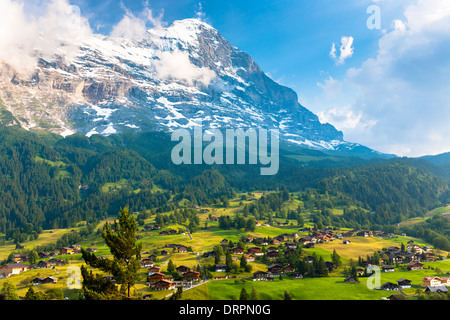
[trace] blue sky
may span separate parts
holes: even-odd
[[[43,3],[68,1],[81,9],[81,15],[87,19],[93,32],[108,35],[127,13],[138,17],[146,10],[151,10],[153,18],[167,25],[178,19],[198,17],[213,26],[233,45],[249,53],[265,72],[276,81],[297,91],[300,103],[318,115],[322,122],[329,122],[343,132],[347,141],[357,142],[380,151],[405,156],[417,156],[450,152],[450,96],[450,0],[348,0],[344,1],[326,0],[158,0],[107,0],[103,1],[85,0],[5,0],[10,1],[25,1],[28,12],[39,15],[39,11],[45,11]],[[367,22],[372,16],[373,11],[368,12],[368,7],[378,8],[380,28],[368,29]]]

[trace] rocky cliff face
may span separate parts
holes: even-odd
[[[297,95],[294,91],[271,80],[248,54],[233,46],[212,27],[194,18],[175,22],[167,28],[149,30],[145,38],[131,40],[94,35],[80,47],[76,60],[65,62],[65,57],[57,56],[51,61],[40,59],[38,67],[32,77],[22,77],[6,65],[0,66],[0,107],[13,117],[4,117],[3,124],[8,125],[19,124],[27,129],[40,128],[64,135],[79,132],[86,135],[99,134],[109,135],[120,132],[126,128],[137,130],[173,130],[179,128],[190,128],[200,120],[205,128],[256,128],[279,129],[283,140],[312,148],[332,150],[355,145],[343,142],[343,134],[330,125],[320,123],[318,117],[299,104]]]

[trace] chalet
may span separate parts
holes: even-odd
[[[190,268],[182,265],[178,267],[177,266],[176,270],[178,273],[183,274],[190,271]]]
[[[255,238],[251,237],[245,237],[242,239],[245,243],[249,243],[253,242],[253,239]]]
[[[52,276],[48,276],[50,277],[42,278],[44,277],[39,277],[32,280],[33,285],[39,285],[44,284],[53,283],[53,284],[57,282],[57,278]]]
[[[144,268],[147,267],[151,267],[155,264],[154,263],[152,260],[148,259],[144,259],[140,261],[140,266]]]
[[[398,285],[398,286],[400,289],[411,288],[411,280],[403,279],[399,279],[398,281],[397,279]]]
[[[148,271],[148,275],[150,275],[154,273],[160,273],[161,269],[161,267],[157,266],[153,266],[149,268]]]
[[[64,266],[66,265],[66,261],[62,259],[51,258],[53,259],[49,259],[48,262],[55,266]]]
[[[347,244],[345,245],[350,244],[352,243],[348,240],[344,240],[343,243],[343,244]]]
[[[304,248],[308,248],[306,249],[310,248],[314,248],[315,246],[315,244],[313,243],[308,243],[304,245]]]
[[[47,269],[52,267],[52,264],[48,261],[41,260],[41,261],[36,264],[35,267],[38,268]]]
[[[442,285],[442,279],[438,277],[434,276],[429,276],[422,279],[423,283],[423,286],[427,287],[431,287],[440,286]]]
[[[183,274],[183,280],[186,281],[196,281],[200,279],[200,273],[195,271],[188,271]]]
[[[272,239],[271,243],[274,245],[280,245],[281,243],[281,241],[277,239]]]
[[[285,245],[285,247],[290,249],[294,249],[298,246],[293,242],[286,242]]]
[[[63,247],[65,248],[60,248],[60,253],[61,255],[74,254],[74,249],[69,247]]]
[[[400,254],[393,254],[389,256],[389,260],[393,263],[397,264],[398,263],[402,263],[404,258],[404,255]]]
[[[409,253],[414,253],[421,254],[423,251],[421,247],[417,245],[409,245],[406,247],[406,251]]]
[[[356,234],[356,235],[360,237],[369,237],[370,235],[370,233],[366,231],[361,231]]]
[[[26,262],[28,259],[28,254],[14,254],[13,261],[16,262]]]
[[[398,290],[399,286],[396,284],[389,282],[382,284],[381,286],[381,290],[388,291]]]
[[[268,276],[268,273],[263,271],[255,271],[257,272],[253,273],[253,281],[263,281],[267,280]]]
[[[151,260],[152,261],[156,261],[154,260],[158,257],[154,254],[152,254],[147,257],[147,258]]]
[[[290,265],[287,265],[283,267],[284,274],[285,273],[290,273],[294,272],[295,268],[294,267]]]
[[[226,239],[223,239],[221,242],[221,244],[227,244],[230,242]]]
[[[178,247],[178,251],[179,253],[183,253],[188,252],[188,248],[186,246],[182,245],[181,245],[179,246]]]
[[[165,256],[169,254],[170,253],[166,250],[162,250],[161,253],[162,256]]]
[[[227,268],[225,264],[216,264],[215,267],[215,271],[218,272],[226,272],[226,268]]]
[[[278,252],[272,251],[267,253],[267,257],[270,259],[277,259],[279,256]]]
[[[386,272],[394,272],[395,270],[393,266],[389,265],[383,265],[382,268],[383,271]]]
[[[252,254],[248,254],[244,256],[247,262],[254,262],[256,257],[256,256]]]
[[[154,282],[159,281],[165,279],[165,275],[164,274],[159,272],[156,272],[152,274],[147,277],[147,281],[150,282]]]
[[[39,252],[38,255],[39,258],[41,259],[50,257],[50,254],[47,252]]]
[[[445,286],[428,286],[425,288],[425,292],[442,293],[448,293],[448,288]]]
[[[242,254],[244,253],[244,249],[239,247],[236,247],[232,249],[232,253],[235,254]]]
[[[0,268],[0,278],[6,278],[12,275],[19,274],[21,273],[29,270],[29,267],[26,265],[19,263],[15,263],[13,264],[6,264],[1,267]]]
[[[280,275],[285,272],[284,271],[283,267],[279,264],[274,264],[268,267],[268,272],[272,275]]]
[[[267,247],[267,251],[268,253],[273,252],[278,252],[278,248],[277,248],[273,246],[272,246],[268,248]]]
[[[431,252],[432,251],[432,247],[428,246],[426,246],[422,247],[422,248],[424,252]]]
[[[96,248],[89,248],[85,251],[93,253],[94,252],[98,252],[98,249]]]
[[[165,231],[161,231],[159,234],[159,236],[168,236],[169,234],[169,232],[164,230]]]
[[[174,288],[175,286],[173,282],[166,280],[160,280],[152,284],[153,289],[158,291],[163,290],[170,290]]]
[[[255,247],[251,247],[253,248],[250,248],[247,250],[249,254],[260,255],[262,255],[263,254],[260,249],[261,248]]]
[[[441,284],[446,286],[450,286],[450,277],[441,277]]]
[[[213,251],[206,251],[208,252],[204,252],[202,256],[205,258],[215,257],[213,256],[215,256],[215,252]]]
[[[407,269],[411,271],[412,270],[422,270],[423,268],[423,264],[418,262],[412,262],[407,265]]]

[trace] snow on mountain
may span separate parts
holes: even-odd
[[[169,131],[179,128],[190,128],[200,121],[207,128],[256,128],[279,129],[281,138],[288,142],[314,149],[327,150],[337,150],[344,147],[351,148],[358,145],[345,142],[342,133],[329,124],[321,124],[317,116],[299,104],[297,95],[294,91],[271,80],[248,54],[231,45],[217,30],[205,23],[195,19],[187,19],[175,22],[167,28],[157,28],[149,30],[144,38],[136,39],[117,38],[94,34],[82,43],[75,58],[68,64],[63,56],[56,56],[51,61],[40,58],[38,68],[30,78],[19,76],[9,65],[0,65],[0,105],[14,116],[14,122],[25,128],[44,129],[66,136],[76,132],[89,136],[95,134],[110,135],[126,130],[164,130]]]

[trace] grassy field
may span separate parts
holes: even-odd
[[[144,231],[143,226],[139,226],[137,235],[141,237],[138,241],[143,244],[143,251],[148,251],[141,257],[145,258],[151,253],[157,254],[156,264],[161,266],[163,271],[167,271],[167,263],[170,259],[177,266],[184,265],[194,269],[200,262],[203,266],[214,264],[214,259],[201,257],[202,252],[211,250],[224,239],[238,242],[242,236],[263,237],[273,237],[285,233],[298,233],[297,221],[289,220],[287,226],[278,227],[262,225],[257,227],[253,233],[242,230],[221,230],[217,222],[207,221],[210,212],[213,216],[232,215],[242,209],[240,198],[231,199],[229,208],[224,208],[220,205],[201,208],[208,209],[209,213],[199,214],[201,222],[199,229],[191,237],[187,234],[168,236],[159,236],[160,230]],[[185,292],[182,298],[197,300],[237,300],[243,287],[250,293],[254,287],[257,291],[260,299],[282,299],[285,290],[295,299],[304,300],[354,300],[377,300],[388,296],[393,293],[369,289],[365,284],[366,278],[359,284],[348,284],[343,282],[344,278],[341,267],[326,278],[308,278],[299,280],[277,279],[273,282],[262,282],[226,280],[212,281]],[[388,239],[355,237],[349,238],[351,244],[345,245],[339,240],[317,245],[313,248],[303,250],[310,254],[315,253],[326,261],[331,261],[331,254],[335,249],[340,256],[346,266],[351,259],[357,261],[359,256],[364,258],[383,248],[398,246],[411,240],[420,245],[429,245],[421,240],[404,236]],[[30,281],[36,277],[53,275],[58,278],[58,284],[35,286],[34,289],[44,291],[48,288],[61,288],[66,297],[73,299],[78,298],[79,290],[71,290],[67,288],[67,267],[72,266],[80,266],[84,263],[80,254],[56,257],[69,260],[68,266],[46,270],[33,270],[8,278],[17,286],[20,296],[24,296],[30,285]],[[403,278],[412,280],[415,287],[406,292],[412,294],[419,288],[423,277],[429,275],[437,275],[438,268],[445,274],[450,273],[450,260],[425,263],[426,269],[412,272],[397,268],[395,273],[381,273],[381,284],[388,281],[395,282],[399,279]],[[27,250],[40,246],[56,243],[63,235],[82,228],[82,224],[77,228],[68,229],[46,230],[35,240],[24,243]],[[97,256],[110,256],[109,249],[99,234],[95,232],[86,239],[77,244],[85,248],[94,247],[98,248]],[[152,294],[155,299],[161,299],[172,291],[153,292],[146,285],[146,269],[142,268],[141,279],[135,287],[141,294]],[[235,274],[238,278],[251,277],[253,272],[260,270],[267,271],[267,266],[259,262],[249,263],[253,268],[252,272]],[[11,241],[0,247],[0,260],[5,260],[12,251],[18,252]],[[192,248],[193,252],[179,253],[165,246],[169,244],[182,244]],[[290,200],[287,205],[291,211],[304,204],[298,200]],[[174,224],[165,227],[177,230],[186,229],[184,225]],[[124,186],[120,183],[115,185],[105,186],[105,192]],[[155,215],[145,220],[145,225],[155,223]],[[312,226],[307,213],[305,215],[305,226]],[[342,208],[334,208],[333,214],[342,214]],[[163,249],[169,250],[169,255],[165,256],[160,255]],[[252,197],[259,198],[263,193],[254,193]],[[102,227],[106,221],[102,221],[97,228]],[[286,219],[273,219],[284,223]],[[1,279],[0,288],[6,279]],[[446,212],[436,209],[435,213]],[[448,252],[441,252],[445,258]],[[209,222],[205,230],[205,221]],[[212,273],[218,276],[224,273]],[[252,201],[241,201],[245,204]],[[299,233],[300,237],[307,233]],[[107,221],[112,222],[112,218]]]

